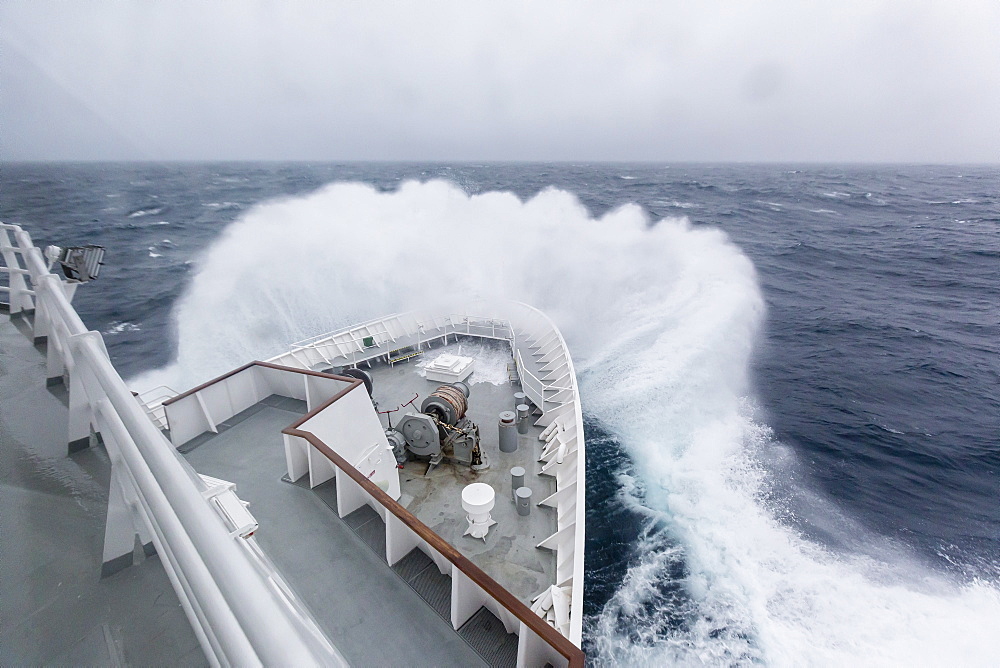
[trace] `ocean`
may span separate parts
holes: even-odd
[[[560,325],[576,362],[588,438],[585,650],[595,665],[887,665],[995,665],[1000,659],[1000,210],[1000,167],[928,166],[605,164],[323,164],[317,163],[1,164],[0,220],[25,226],[38,245],[98,243],[108,248],[101,277],[78,291],[75,304],[87,325],[103,333],[112,361],[136,390],[162,384],[181,390],[253,358],[272,357],[293,341],[438,297],[509,297],[540,306]]]

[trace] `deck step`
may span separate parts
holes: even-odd
[[[489,664],[495,668],[515,666],[517,661],[518,638],[516,634],[507,634],[502,622],[490,611],[483,606],[459,629],[459,633]]]
[[[435,563],[421,549],[415,548],[393,567],[394,571],[424,599],[433,610],[447,622],[450,622],[451,580],[449,576],[440,573]]]
[[[376,511],[366,504],[343,518],[345,522],[358,536],[369,547],[384,561],[386,549],[385,525],[381,517]]]

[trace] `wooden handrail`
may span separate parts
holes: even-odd
[[[257,366],[279,370],[343,381],[355,385],[362,382],[355,378],[338,376],[321,372],[276,364],[262,361],[253,361],[232,370],[222,375],[164,401],[162,405],[167,406],[229,378],[253,366]],[[324,405],[307,415],[310,416],[333,402],[328,400]],[[342,396],[343,392],[334,397]]]

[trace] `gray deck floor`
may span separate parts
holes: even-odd
[[[0,315],[0,562],[0,665],[203,665],[207,663],[157,556],[143,560],[141,549],[137,550],[137,564],[105,579],[100,579],[110,464],[103,449],[97,446],[67,457],[65,387],[47,388],[44,356],[32,343],[30,328],[19,316]]]
[[[399,665],[474,666],[486,664],[467,642],[400,577],[326,504],[322,494],[280,480],[286,471],[281,431],[295,419],[295,412],[262,403],[239,423],[210,438],[185,455],[198,472],[236,483],[238,496],[248,503],[260,526],[254,537],[313,613],[318,622],[348,661],[356,665]]]
[[[100,576],[110,465],[102,446],[66,456],[66,390],[60,385],[46,388],[44,350],[32,345],[30,328],[22,319],[0,316],[0,556],[0,665],[50,664],[67,665],[205,665],[205,659],[157,556],[146,558],[138,547],[135,565],[103,580]],[[186,456],[199,472],[232,481],[261,524],[255,538],[313,612],[320,625],[350,662],[359,665],[476,665],[509,663],[517,643],[495,629],[497,620],[481,609],[456,635],[448,619],[445,585],[416,551],[390,571],[377,551],[364,544],[365,526],[353,527],[338,518],[328,505],[333,488],[310,490],[280,480],[286,469],[280,432],[303,410],[298,403],[271,399],[230,423],[222,433],[201,439]],[[479,425],[492,468],[480,474],[446,463],[425,477],[426,464],[411,462],[402,473],[404,505],[526,603],[551,581],[555,558],[533,546],[556,530],[553,511],[534,507],[529,518],[518,517],[510,497],[509,469],[516,464],[525,467],[535,503],[555,490],[552,479],[537,477],[538,429],[520,439],[519,453],[507,455],[497,450],[497,415],[512,407],[514,387],[475,384],[470,401],[470,417]],[[466,526],[460,502],[461,487],[473,481],[487,482],[496,489],[495,525],[485,541],[462,536]],[[422,399],[440,384],[422,379],[411,362],[393,367],[376,367],[376,394],[385,408],[407,400],[417,391]]]
[[[537,439],[542,429],[532,426],[528,434],[520,436],[517,453],[499,452],[498,413],[514,408],[513,394],[520,388],[510,384],[475,383],[472,374],[468,416],[480,427],[481,447],[491,461],[490,469],[473,472],[469,466],[443,462],[428,474],[426,462],[408,461],[400,473],[402,495],[400,503],[528,606],[531,599],[555,581],[555,553],[534,547],[557,530],[555,510],[534,505],[555,492],[555,481],[552,477],[536,475],[540,465],[536,462],[543,444]],[[370,371],[373,377],[374,395],[380,410],[390,410],[419,394],[414,409],[407,408],[392,414],[393,424],[408,410],[418,410],[421,402],[442,383],[420,377],[414,361],[391,366],[375,363]],[[463,535],[468,525],[461,504],[461,490],[472,482],[483,482],[492,486],[497,496],[491,515],[498,523],[490,529],[485,541]],[[512,497],[510,468],[520,466],[526,470],[525,483],[533,491],[531,512],[528,517],[518,516]],[[438,348],[425,352],[425,357],[432,360],[441,352]],[[387,417],[382,415],[383,426],[387,426]]]

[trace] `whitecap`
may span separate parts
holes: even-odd
[[[135,218],[142,217],[150,215],[157,215],[163,212],[164,207],[156,207],[152,208],[139,209],[134,211],[128,214],[128,218]]]
[[[126,321],[113,321],[103,333],[104,335],[111,336],[127,332],[134,332],[141,331],[140,327],[134,323]]]

